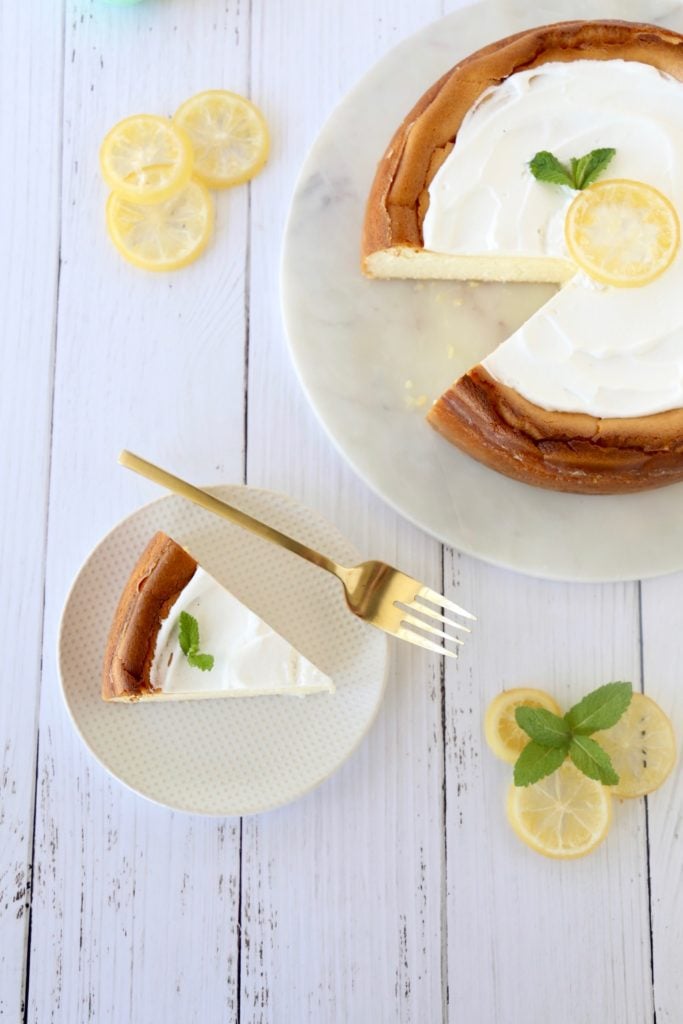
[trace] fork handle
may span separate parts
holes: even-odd
[[[127,450],[122,450],[118,458],[119,463],[171,491],[194,502],[208,511],[224,518],[250,531],[261,538],[284,548],[342,579],[342,567],[322,554],[238,509]]]

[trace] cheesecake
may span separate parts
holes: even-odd
[[[489,356],[450,385],[429,411],[427,421],[452,444],[495,470],[532,485],[580,493],[615,493],[643,490],[683,480],[683,258],[678,241],[664,272],[636,287],[616,286],[588,272],[568,243],[566,223],[578,191],[565,184],[539,180],[532,172],[534,154],[551,153],[567,168],[580,156],[608,147],[614,156],[602,177],[654,191],[671,207],[676,224],[683,207],[683,36],[658,26],[603,21],[562,23],[531,29],[493,44],[465,59],[433,85],[400,125],[379,164],[367,204],[362,243],[362,269],[368,277],[553,283],[560,287],[547,303]],[[608,206],[603,210],[603,231],[611,231]]]
[[[123,590],[108,637],[102,675],[102,698],[106,701],[128,702],[287,695],[305,696],[310,694],[335,692],[334,682],[299,651],[208,573],[183,547],[162,532],[157,532],[139,558]]]

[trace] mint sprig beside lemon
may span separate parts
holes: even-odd
[[[525,844],[545,856],[563,859],[582,856],[595,849],[606,836],[610,826],[612,798],[636,798],[652,792],[666,780],[676,762],[676,741],[670,720],[653,699],[633,690],[630,683],[616,682],[597,688],[564,714],[555,700],[546,692],[526,687],[506,690],[496,696],[486,710],[484,729],[487,742],[496,756],[515,765],[515,782],[508,787],[507,814],[512,828]]]
[[[580,158],[571,157],[569,165],[564,164],[549,151],[538,151],[529,163],[529,167],[534,177],[541,181],[554,184],[565,185],[574,190],[582,190],[595,181],[600,174],[604,171],[615,155],[616,150],[610,147],[594,149]]]
[[[593,733],[613,727],[631,703],[632,687],[630,682],[612,682],[597,688],[575,705],[562,717],[542,708],[518,707],[515,712],[515,721],[531,740],[523,749],[514,766],[514,782],[516,786],[528,786],[553,773],[569,757],[577,768],[587,776],[606,785],[618,785],[619,778],[606,751],[594,740],[589,738]]]

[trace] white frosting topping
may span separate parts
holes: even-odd
[[[566,187],[537,182],[527,165],[538,150],[549,150],[565,163],[596,148],[614,147],[617,153],[602,177],[637,179],[659,188],[683,213],[683,83],[642,63],[613,60],[552,63],[514,74],[499,85],[486,90],[464,119],[454,147],[429,187],[430,202],[423,226],[424,248],[443,253],[569,258],[564,239],[564,218],[575,193]],[[683,257],[680,250],[672,264],[659,279],[639,288],[618,288],[600,285],[579,272],[539,311],[482,363],[491,375],[543,408],[609,417],[642,416],[683,406]]]
[[[244,696],[267,694],[290,694],[305,695],[313,692],[334,691],[333,681],[319,670],[289,643],[202,569],[198,566],[193,576],[171,607],[169,614],[160,626],[150,677],[153,686],[166,692],[193,693],[209,691]],[[208,672],[190,665],[178,642],[180,611],[186,611],[198,621],[201,652],[214,655],[214,668]]]

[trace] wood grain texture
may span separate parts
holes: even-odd
[[[106,775],[84,750],[62,707],[53,655],[58,620],[68,584],[89,548],[123,515],[159,493],[116,465],[117,451],[126,445],[201,482],[241,479],[244,458],[245,254],[248,196],[244,189],[219,197],[215,243],[195,265],[178,274],[149,275],[124,263],[108,242],[104,228],[105,188],[98,173],[98,143],[113,122],[135,111],[171,112],[183,99],[206,87],[227,85],[248,90],[248,8],[242,4],[208,6],[200,0],[169,0],[128,9],[114,9],[97,2],[67,4],[65,83],[63,223],[47,571],[47,600],[36,838],[36,876],[32,910],[29,1021],[207,1020],[236,1013],[239,835],[233,825],[170,814],[132,796]]]
[[[308,409],[287,355],[279,306],[280,239],[299,166],[329,111],[371,64],[401,38],[461,3],[438,0],[259,4],[245,0],[151,0],[130,9],[109,8],[98,0],[29,1],[0,8],[0,123],[6,193],[17,198],[0,212],[6,384],[0,414],[6,444],[0,454],[0,539],[6,559],[0,609],[15,639],[3,675],[14,694],[0,718],[0,1020],[33,1022],[214,1021],[499,1024],[601,1022],[676,1024],[683,1018],[680,966],[682,893],[680,772],[648,801],[616,805],[614,827],[602,849],[582,862],[546,862],[520,845],[505,821],[503,802],[509,769],[495,762],[483,743],[481,720],[487,700],[502,688],[528,683],[549,688],[564,704],[608,678],[630,678],[643,686],[672,716],[679,737],[683,720],[679,691],[681,575],[642,585],[642,622],[638,585],[574,586],[530,581],[447,551],[385,507],[344,465]],[[137,798],[109,777],[84,749],[62,706],[54,656],[58,621],[69,583],[92,545],[125,514],[158,494],[152,486],[115,467],[116,452],[125,445],[197,482],[242,481],[286,491],[326,514],[364,553],[392,561],[481,614],[476,633],[456,666],[396,645],[385,700],[376,724],[347,764],[318,790],[290,807],[240,822],[177,815]],[[274,132],[270,163],[252,185],[218,197],[216,241],[197,264],[175,275],[148,275],[125,264],[106,241],[97,154],[100,139],[117,119],[137,111],[169,113],[190,94],[214,86],[248,93],[265,111]]]
[[[644,691],[657,702],[671,718],[677,738],[679,757],[671,776],[660,790],[648,797],[650,895],[651,905],[654,987],[657,1024],[675,1024],[683,1018],[683,981],[680,968],[683,943],[683,795],[680,751],[683,740],[683,689],[681,682],[683,659],[683,630],[681,626],[681,609],[683,590],[683,574],[678,573],[662,579],[642,582],[643,654]]]
[[[559,1011],[561,1020],[640,1022],[652,1020],[653,998],[651,978],[645,808],[643,801],[615,801],[612,827],[602,847],[583,860],[563,862],[547,860],[525,847],[512,832],[505,815],[505,799],[512,769],[493,757],[483,739],[483,714],[488,702],[501,690],[526,685],[548,690],[565,709],[601,683],[624,678],[640,688],[639,614],[637,585],[561,585],[521,578],[477,563],[464,556],[450,555],[446,561],[446,580],[468,595],[471,606],[485,610],[477,629],[477,643],[466,648],[456,666],[446,665],[446,798],[447,880],[449,1020],[459,1021],[459,1007],[478,1005],[482,1020],[551,1020]],[[572,1007],[565,1019],[557,1007]]]
[[[0,402],[0,493],[2,500],[0,543],[3,559],[0,587],[0,614],[6,639],[3,661],[3,698],[0,713],[0,1020],[19,1021],[23,1013],[31,879],[37,711],[40,686],[45,544],[52,405],[52,376],[59,255],[59,207],[62,117],[62,56],[63,12],[60,6],[28,2],[0,6],[0,148],[3,154],[0,180],[5,201],[0,206],[0,308],[3,314],[2,372],[3,390]],[[34,89],[42,95],[41,103],[26,104]],[[17,47],[16,40],[31,40],[31,47]]]
[[[351,761],[321,789],[290,809],[244,823],[241,1018],[244,1022],[352,1020],[361,1024],[387,1020],[423,1022],[442,1019],[445,982],[441,972],[442,928],[442,789],[441,704],[438,660],[409,649],[397,649],[378,722]],[[276,136],[273,167],[252,184],[252,207],[248,483],[284,489],[326,513],[365,553],[396,563],[438,587],[441,574],[440,546],[399,520],[363,487],[342,463],[307,408],[288,359],[278,306],[278,254],[273,251],[272,233],[281,234],[299,166],[325,115],[375,59],[402,37],[439,13],[436,3],[419,9],[377,4],[349,8],[342,4],[312,5],[299,1],[279,6],[254,6],[253,84]],[[310,61],[300,62],[300,45],[292,47],[291,24],[305,25]],[[279,68],[279,90],[270,89],[273,65]],[[272,422],[287,422],[287,433],[273,431]],[[263,408],[272,410],[273,420],[262,417]]]
[[[351,761],[319,790],[292,807],[269,816],[245,821],[243,831],[241,1021],[313,1020],[318,1021],[441,1020],[442,1009],[441,942],[442,771],[439,666],[411,649],[396,657],[389,675],[387,693],[378,721]],[[413,569],[429,579],[435,553],[428,545],[422,550],[385,524],[384,548],[387,555],[398,541]],[[381,517],[373,521],[376,529],[382,525]]]

